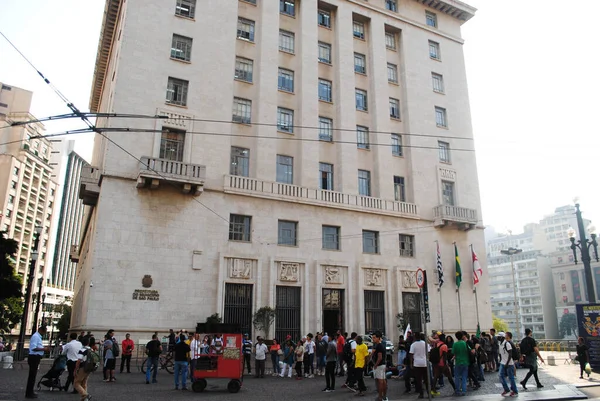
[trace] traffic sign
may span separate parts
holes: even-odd
[[[416,282],[419,288],[423,288],[425,284],[425,273],[420,267],[417,271],[416,276]]]

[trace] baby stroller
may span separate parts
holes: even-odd
[[[55,389],[60,390],[62,389],[62,385],[60,379],[61,374],[66,370],[67,357],[64,355],[60,355],[54,359],[52,366],[48,372],[42,376],[37,385],[38,392],[40,390],[42,385],[49,388],[51,392]]]

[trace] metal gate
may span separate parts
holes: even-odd
[[[422,331],[421,310],[420,299],[421,301],[421,293],[415,293],[403,292],[402,295],[403,315],[406,322],[410,324],[412,333],[417,333]]]
[[[385,302],[384,304],[385,295],[385,291],[375,291],[365,290],[364,293],[365,326],[366,333],[372,333],[378,330],[385,334]]]
[[[280,341],[284,341],[287,335],[291,335],[292,340],[298,341],[301,337],[300,331],[301,319],[301,287],[276,286],[276,317],[275,324],[276,328],[275,333],[275,337]]]
[[[234,323],[239,324],[243,333],[251,333],[252,324],[253,284],[238,284],[226,283],[225,288],[223,323]]]

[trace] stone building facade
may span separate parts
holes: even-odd
[[[415,330],[421,328],[419,291],[414,276],[419,266],[429,272],[431,328],[475,330],[478,320],[484,328],[492,324],[486,273],[478,287],[479,305],[477,317],[472,284],[470,245],[478,252],[485,268],[485,246],[460,27],[476,10],[458,1],[434,1],[425,6],[419,1],[297,0],[279,1],[174,1],[107,0],[91,97],[91,110],[118,114],[97,124],[107,131],[96,136],[92,167],[82,172],[81,196],[86,206],[79,250],[72,325],[74,329],[145,333],[183,327],[191,328],[214,312],[252,332],[252,313],[264,305],[278,310],[271,336],[340,329],[361,332],[381,329],[390,336],[397,336],[397,314],[402,314]],[[454,242],[461,254],[464,281],[458,294],[454,282]],[[436,240],[439,244],[447,283],[436,293]],[[122,113],[149,116],[135,119],[119,117]],[[458,295],[464,310],[459,314]]]

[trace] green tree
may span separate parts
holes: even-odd
[[[14,266],[10,258],[16,254],[18,247],[17,241],[7,238],[6,232],[0,232],[0,333],[10,332],[20,320],[23,312],[22,280],[15,272]]]
[[[575,314],[571,313],[567,313],[562,315],[559,325],[559,334],[561,338],[565,338],[568,335],[576,334],[577,326],[577,319]]]
[[[492,315],[493,321],[493,327],[496,331],[497,333],[500,332],[504,332],[508,331],[508,325],[505,320],[499,318],[494,315]]]
[[[206,318],[206,322],[205,323],[209,325],[222,323],[222,319],[219,315],[218,313],[214,313],[214,314]]]
[[[264,335],[267,336],[269,335],[270,329],[275,319],[276,315],[276,310],[268,306],[259,308],[254,314],[253,317],[253,325],[256,330],[260,330],[264,331]]]
[[[55,307],[54,312],[62,314],[56,325],[56,328],[58,332],[58,338],[63,338],[68,332],[70,327],[71,315],[72,311],[71,300],[72,299],[67,297],[63,302]]]

